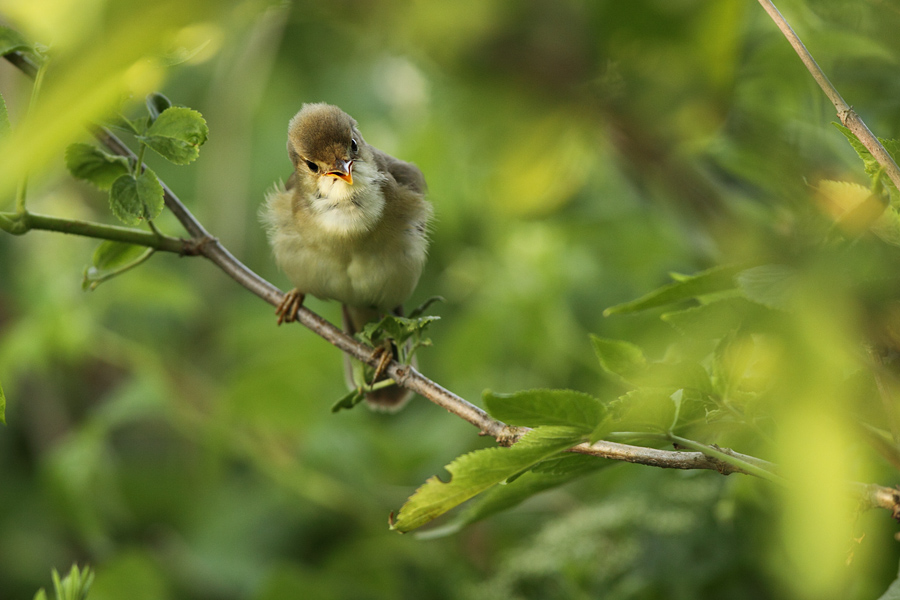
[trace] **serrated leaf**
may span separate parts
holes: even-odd
[[[769,308],[781,310],[789,310],[791,300],[798,283],[798,274],[795,268],[784,265],[763,265],[745,270],[738,274],[735,279],[743,295],[750,300]]]
[[[0,56],[4,56],[13,52],[24,51],[36,56],[34,48],[20,33],[8,27],[0,26]]]
[[[1,139],[7,136],[11,133],[11,125],[9,119],[7,107],[2,95],[0,95],[0,139]]]
[[[115,180],[110,189],[110,203],[113,213],[127,225],[136,225],[143,219],[155,219],[161,212],[164,206],[163,189],[153,171],[146,168],[143,173],[137,177],[130,174],[121,176]]]
[[[402,532],[408,532],[421,526],[467,500],[529,467],[579,443],[584,437],[579,429],[564,427],[548,426],[537,428],[527,433],[510,448],[488,448],[460,456],[446,467],[452,478],[446,483],[433,476],[410,497],[400,510],[396,519],[391,525],[392,529]]]
[[[718,266],[690,276],[671,274],[674,282],[659,288],[635,300],[608,308],[603,312],[604,316],[627,313],[637,312],[711,294],[723,292],[735,288],[733,277],[742,269],[736,266]]]
[[[155,92],[148,95],[146,99],[146,105],[150,118],[150,124],[154,123],[158,118],[162,112],[172,107],[171,101],[164,95],[157,92]]]
[[[2,388],[2,384],[0,384],[0,424],[6,425],[5,414],[6,402],[6,398]]]
[[[592,335],[591,339],[596,354],[604,371],[626,385],[631,385],[630,381],[646,370],[647,362],[642,350],[634,344],[625,341],[602,338]]]
[[[530,427],[546,425],[554,425],[574,427],[588,433],[594,430],[606,416],[606,410],[599,400],[587,394],[572,390],[555,390],[540,389],[517,392],[510,394],[499,394],[486,390],[483,395],[485,407],[493,417],[511,425]]]
[[[65,155],[66,166],[73,177],[90,182],[102,190],[109,190],[112,185],[119,177],[129,174],[129,161],[124,157],[110,154],[93,145],[84,143],[74,143],[67,148]]]
[[[541,492],[559,486],[613,464],[612,461],[599,460],[595,457],[574,454],[551,459],[539,463],[512,482],[502,485],[495,486],[485,492],[464,509],[458,517],[444,527],[437,528],[417,534],[417,538],[430,539],[451,535],[469,525],[516,506],[525,500]]]
[[[207,141],[208,135],[208,126],[200,113],[191,109],[183,107],[172,107],[163,111],[142,136],[138,136],[139,140],[171,162],[181,165],[190,163],[199,156],[199,147]]]
[[[377,347],[389,339],[394,341],[398,346],[402,345],[410,338],[415,335],[421,335],[430,324],[441,319],[437,316],[428,316],[413,318],[409,318],[392,315],[387,315],[378,321],[367,323],[356,336],[363,342]]]

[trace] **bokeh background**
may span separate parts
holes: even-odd
[[[825,177],[866,183],[858,158],[831,122],[834,111],[758,3],[741,1],[341,0],[326,3],[245,1],[1,0],[0,18],[49,48],[52,60],[38,105],[26,116],[31,82],[9,64],[0,64],[0,85],[17,132],[2,152],[0,210],[12,210],[16,182],[28,170],[31,211],[113,223],[104,194],[68,177],[62,156],[67,143],[89,139],[81,125],[118,107],[137,116],[147,93],[157,91],[204,114],[211,134],[195,164],[178,168],[147,154],[158,174],[235,256],[283,289],[289,285],[275,268],[257,214],[266,191],[292,168],[285,152],[286,123],[305,101],[328,101],[354,115],[369,143],[423,168],[436,212],[429,263],[411,304],[443,295],[419,369],[476,404],[485,390],[571,387],[610,398],[622,392],[601,374],[588,334],[633,340],[658,359],[679,334],[653,314],[604,318],[602,310],[666,283],[669,272],[689,273],[734,261],[776,260],[804,245],[804,220],[817,218],[810,185]],[[388,517],[426,479],[463,452],[491,445],[469,425],[419,398],[397,416],[359,409],[332,414],[329,406],[344,393],[341,355],[302,327],[276,327],[272,309],[202,259],[158,254],[140,268],[84,293],[80,280],[97,242],[43,231],[18,237],[0,233],[0,380],[8,398],[7,426],[0,428],[0,598],[31,598],[51,571],[89,562],[98,572],[90,600],[345,598],[349,599],[606,598],[876,598],[894,578],[899,555],[889,514],[877,510],[854,517],[834,562],[803,563],[832,523],[809,521],[804,509],[782,502],[772,485],[748,478],[614,465],[450,537],[427,540],[388,531]],[[879,136],[900,137],[900,8],[886,0],[785,0],[782,9],[838,88]],[[859,445],[848,429],[837,431],[837,454],[852,450],[854,477],[887,485],[898,483],[897,472]],[[339,307],[310,299],[310,308],[339,323]],[[777,460],[778,451],[749,443],[735,449]],[[803,326],[816,331],[844,314],[825,312]],[[183,233],[169,214],[158,225],[172,236]],[[810,595],[817,579],[831,586]]]

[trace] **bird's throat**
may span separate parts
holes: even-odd
[[[323,230],[333,235],[342,236],[356,236],[371,230],[379,221],[383,213],[385,201],[380,183],[385,177],[367,163],[357,163],[352,186],[341,179],[325,176],[319,177],[316,187],[309,200],[314,217]]]

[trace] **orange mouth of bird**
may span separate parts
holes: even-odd
[[[328,176],[343,180],[349,185],[353,185],[352,172],[352,168],[353,161],[342,161],[342,164],[324,174]]]

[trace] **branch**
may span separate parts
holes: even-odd
[[[170,250],[186,254],[203,255],[248,290],[273,306],[279,306],[285,294],[240,262],[214,237],[203,226],[164,182],[160,181],[164,191],[165,204],[192,237],[185,241],[136,230],[86,223],[78,225],[91,232],[111,235],[114,230],[125,230],[130,235],[141,234],[167,240],[174,240],[191,250]],[[574,447],[570,451],[608,459],[663,468],[714,470],[725,475],[732,473],[759,474],[735,465],[741,463],[768,471],[773,467],[770,463],[726,449],[716,448],[717,452],[736,459],[731,461],[699,452],[668,451],[601,440],[593,444],[582,443]],[[486,412],[418,372],[414,367],[393,361],[384,370],[397,384],[419,394],[435,404],[460,417],[479,429],[481,434],[493,437],[502,445],[513,445],[527,429],[509,426],[491,417]],[[297,312],[297,321],[345,353],[373,367],[378,365],[380,358],[375,349],[360,342],[304,306]],[[871,484],[860,491],[868,505],[891,509],[894,514],[900,514],[900,498],[896,491]],[[106,128],[92,126],[92,134],[114,153],[137,161],[135,153]],[[28,74],[27,63],[14,53],[5,57]],[[47,219],[41,223],[64,227],[55,218],[27,215],[31,218]],[[0,213],[0,225],[11,220],[9,214]],[[71,223],[67,232],[91,235],[73,230]]]
[[[815,80],[831,101],[837,111],[837,115],[843,125],[851,130],[882,167],[895,186],[900,190],[900,168],[876,137],[869,129],[861,118],[843,98],[819,66],[805,46],[782,15],[770,0],[758,0],[762,6],[785,36]]]

